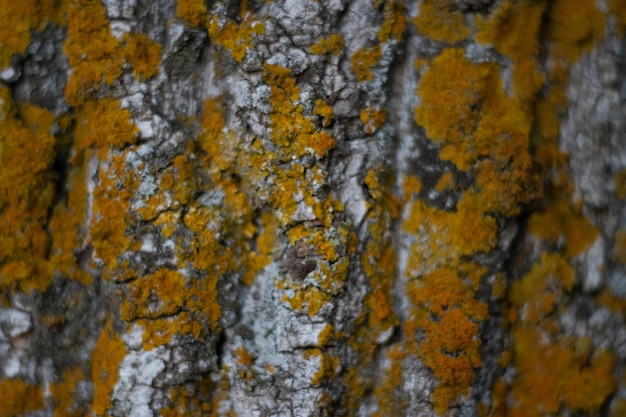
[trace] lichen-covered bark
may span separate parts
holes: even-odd
[[[270,1],[0,0],[0,401],[0,416],[172,416],[183,415],[248,416],[623,416],[626,412],[626,17],[624,0],[274,0]]]

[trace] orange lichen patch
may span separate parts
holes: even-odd
[[[177,8],[176,12],[177,16],[191,26],[198,27],[205,27],[208,23],[208,12],[204,0],[177,0]]]
[[[387,113],[386,109],[378,110],[372,107],[364,108],[360,113],[360,120],[364,125],[365,133],[372,134],[378,130],[385,122]]]
[[[564,402],[570,409],[590,413],[597,413],[600,409],[610,394],[614,392],[616,384],[613,374],[615,368],[616,362],[613,354],[607,351],[597,351],[592,355],[589,366],[585,365],[574,368],[572,378],[564,378],[563,395]]]
[[[474,369],[482,366],[479,350],[480,342],[478,338],[478,324],[467,317],[459,308],[444,311],[438,322],[425,315],[418,317],[416,325],[425,332],[425,339],[419,346],[419,355],[427,366],[433,370],[434,375],[440,382],[433,393],[434,409],[441,414],[450,404],[454,400],[461,395],[466,395],[474,379]]]
[[[528,221],[529,229],[534,236],[544,239],[555,245],[562,238],[564,238],[565,250],[565,255],[569,257],[578,255],[591,245],[598,236],[598,231],[573,205],[569,203],[567,196],[560,193],[550,199],[544,210],[535,212]]]
[[[620,229],[615,232],[614,237],[614,249],[612,254],[612,258],[617,262],[622,264],[626,264],[626,230]]]
[[[395,321],[395,316],[389,295],[391,289],[391,285],[376,285],[372,291],[368,293],[364,301],[364,305],[369,308],[370,312],[368,319],[369,325],[376,329],[387,330]]]
[[[407,285],[406,292],[412,302],[411,319],[404,323],[404,331],[408,335],[407,348],[420,356],[439,381],[432,394],[433,408],[442,415],[461,396],[468,394],[475,377],[476,369],[481,367],[480,353],[479,324],[489,317],[486,304],[475,299],[475,293],[487,271],[484,267],[468,262],[464,258],[480,252],[490,252],[497,244],[497,225],[495,219],[487,214],[490,209],[482,194],[475,189],[464,192],[457,205],[456,211],[446,211],[428,206],[420,200],[405,197],[410,205],[402,226],[403,230],[416,238],[417,242],[411,246],[406,267],[407,277],[411,279]]]
[[[613,311],[619,313],[626,313],[626,299],[612,295],[608,289],[604,289],[596,298],[599,303]]]
[[[615,186],[615,192],[617,197],[622,200],[626,198],[626,170],[622,170],[614,174],[613,179]]]
[[[198,138],[198,144],[201,150],[205,153],[206,157],[205,163],[211,163],[221,170],[226,170],[231,162],[223,152],[225,144],[222,143],[221,139],[223,135],[223,130],[226,125],[223,116],[223,108],[219,98],[207,98],[204,103],[204,112],[202,122],[202,131]]]
[[[242,346],[235,350],[235,356],[236,354],[238,364],[245,366],[250,366],[254,365],[255,359],[255,357],[248,352],[246,348]]]
[[[471,150],[472,143],[466,139],[476,128],[481,115],[481,106],[486,96],[499,82],[497,76],[497,67],[493,64],[474,65],[465,58],[462,49],[446,49],[431,62],[429,68],[423,76],[418,88],[418,93],[422,99],[422,105],[415,110],[416,121],[425,128],[428,136],[431,140],[444,145],[442,152],[462,171],[467,171],[470,163],[477,155],[485,151],[484,149]]]
[[[270,136],[275,143],[280,147],[279,158],[290,161],[293,156],[300,157],[308,152],[319,158],[324,158],[335,145],[335,139],[326,131],[316,131],[313,121],[308,117],[304,117],[302,105],[297,104],[299,97],[299,90],[290,70],[279,66],[264,64],[264,81],[271,87],[271,93],[269,101],[273,108],[273,112],[270,116],[270,126],[272,130]]]
[[[80,407],[75,404],[75,396],[78,389],[77,384],[85,379],[82,368],[79,366],[73,368],[69,368],[63,371],[60,381],[55,383],[50,383],[50,390],[51,400],[54,410],[54,417],[61,417],[65,416],[74,417],[84,416],[87,412],[83,407]]]
[[[510,392],[511,398],[508,415],[515,417],[527,416],[532,417],[558,413],[561,404],[575,411],[597,413],[616,387],[614,372],[615,359],[611,353],[601,350],[576,352],[575,345],[568,341],[552,344],[546,343],[544,338],[534,326],[523,325],[514,330],[515,344],[514,364],[519,372]]]
[[[536,148],[535,153],[535,159],[543,166],[550,166],[560,160],[564,160],[564,156],[559,150],[556,144],[558,139],[560,124],[559,114],[563,114],[565,110],[567,99],[563,91],[559,89],[552,89],[549,93],[538,99],[535,105],[534,116],[541,133],[540,137],[534,139],[534,144]]]
[[[609,417],[620,417],[626,415],[626,399],[622,398],[620,398],[615,401],[610,410],[610,412]],[[626,20],[626,17],[623,19]]]
[[[585,0],[557,0],[550,6],[550,20],[548,26],[548,35],[550,39],[550,55],[552,59],[551,75],[559,81],[565,81],[569,66],[579,59],[583,53],[589,51],[599,39],[604,37],[605,18],[594,2]]]
[[[383,331],[396,324],[397,320],[393,307],[391,296],[391,285],[395,270],[396,257],[392,245],[388,244],[382,247],[377,247],[376,243],[381,241],[383,237],[377,236],[375,240],[369,241],[362,256],[361,261],[364,271],[370,280],[370,285],[371,289],[365,297],[364,304],[369,309],[368,320],[371,331]]]
[[[379,200],[382,198],[384,190],[379,183],[376,174],[376,170],[370,169],[365,177],[363,181],[367,187],[369,195],[375,200]]]
[[[323,306],[327,304],[332,299],[331,295],[318,289],[318,288],[311,286],[304,287],[297,285],[293,285],[293,287],[296,291],[295,296],[290,298],[287,294],[283,294],[281,301],[289,303],[289,305],[293,310],[300,311],[306,311],[310,317],[315,316]]]
[[[422,188],[421,181],[417,177],[409,175],[402,176],[402,183],[403,197],[404,201],[407,201],[420,192]]]
[[[463,14],[457,9],[453,0],[446,0],[440,1],[432,0],[428,0],[421,3],[418,16],[413,19],[413,23],[421,33],[432,39],[443,42],[452,43],[458,42],[468,37],[470,32],[465,24]]]
[[[318,284],[320,285],[321,289],[327,293],[335,295],[339,293],[343,290],[346,278],[347,278],[350,262],[348,257],[341,257],[335,262],[331,264],[322,261],[318,264],[322,273],[314,272],[313,277]]]
[[[440,382],[433,394],[434,409],[441,413],[456,399],[461,395],[466,395],[474,379],[474,369],[482,366],[479,353],[480,341],[478,335],[478,323],[488,318],[487,305],[474,299],[474,289],[464,281],[454,269],[442,268],[409,283],[407,291],[414,306],[413,313],[414,319],[405,324],[405,329],[409,337],[409,347],[417,352],[425,363],[433,372]],[[417,331],[424,331],[424,340],[418,343],[415,337]],[[463,268],[468,272],[476,268]],[[480,272],[480,268],[475,270]]]
[[[453,163],[462,171],[469,171],[472,166],[476,167],[476,182],[477,194],[474,199],[482,212],[499,213],[509,217],[518,213],[520,204],[529,202],[540,193],[539,179],[534,172],[534,167],[529,152],[529,138],[532,120],[524,113],[524,109],[518,100],[507,97],[502,88],[497,69],[494,64],[473,65],[463,55],[463,51],[458,49],[446,49],[432,61],[428,70],[423,76],[418,89],[423,104],[415,110],[416,121],[425,128],[429,138],[442,145],[440,157]]]
[[[324,380],[334,378],[336,374],[336,370],[339,364],[339,358],[333,356],[321,349],[313,348],[305,351],[305,358],[316,357],[320,357],[320,368],[313,376],[311,383],[315,386],[322,384]]]
[[[487,318],[486,305],[477,301],[474,297],[474,289],[469,285],[460,277],[458,272],[449,268],[441,268],[416,280],[411,282],[407,287],[407,292],[415,305],[419,305],[424,307],[434,314],[441,315],[447,310],[456,306],[462,307],[463,311],[468,315],[477,320],[483,320]]]
[[[90,285],[93,281],[93,277],[78,267],[74,251],[83,245],[87,216],[86,207],[87,195],[86,182],[83,168],[75,166],[70,168],[68,175],[67,187],[67,200],[56,204],[48,226],[52,240],[50,258],[57,271],[85,285]]]
[[[364,82],[373,80],[374,76],[372,68],[378,64],[382,58],[382,50],[379,44],[369,48],[361,48],[354,52],[351,58],[352,66],[352,70],[356,77],[357,81]]]
[[[120,310],[121,318],[128,321],[136,318],[153,318],[172,315],[179,311],[183,306],[185,300],[183,298],[186,292],[186,281],[183,275],[177,271],[161,268],[153,274],[145,276],[140,279],[135,280],[128,284],[127,288],[131,297],[126,299]]]
[[[187,155],[179,155],[174,157],[172,162],[174,174],[173,177],[175,180],[169,190],[172,192],[174,200],[182,205],[189,203],[198,190],[199,186],[197,175],[193,164]]]
[[[435,187],[436,190],[439,191],[455,190],[456,188],[456,182],[455,182],[453,174],[449,172],[445,172],[439,179]]]
[[[92,357],[92,368],[91,375],[94,386],[94,392],[92,410],[96,415],[104,415],[111,406],[111,395],[114,387],[117,382],[119,374],[119,367],[127,353],[127,349],[125,344],[119,333],[113,328],[113,322],[109,319],[101,331],[95,346]]]
[[[0,2],[0,21],[3,22],[0,28],[0,70],[9,66],[13,54],[20,54],[25,52],[30,42],[30,30],[43,30],[46,24],[50,21],[59,24],[63,24],[63,20],[64,11],[63,2],[58,0],[27,0],[19,2],[7,1]]]
[[[100,166],[98,175],[100,183],[93,192],[93,215],[89,227],[89,231],[92,238],[95,256],[102,260],[106,268],[104,275],[108,278],[113,278],[112,274],[118,266],[118,257],[128,249],[133,241],[131,237],[126,235],[126,231],[131,221],[130,202],[137,187],[137,178],[126,170],[125,153],[117,153],[109,152],[108,161]]]
[[[319,347],[323,347],[329,344],[329,342],[335,338],[335,329],[333,325],[329,323],[327,323],[324,328],[318,335],[318,339],[317,346]]]
[[[2,116],[0,124],[0,237],[3,243],[0,247],[0,288],[43,291],[50,284],[54,273],[53,266],[46,261],[48,254],[50,238],[46,228],[48,214],[55,197],[54,177],[52,167],[55,156],[55,139],[50,132],[55,118],[49,111],[27,104],[18,109],[14,107],[7,89],[2,89],[0,99],[2,107]]]
[[[540,1],[514,4],[510,1],[505,1],[489,19],[478,17],[477,25],[479,30],[476,36],[477,41],[490,44],[499,52],[513,59],[513,85],[516,95],[524,102],[533,99],[542,87],[544,80],[538,60],[540,51],[540,32],[543,18],[547,8],[547,1]]]
[[[150,78],[158,73],[161,62],[161,45],[155,42],[146,35],[134,32],[131,32],[124,35],[123,39],[124,45],[124,53],[133,67],[135,76],[140,80],[145,80]]]
[[[329,151],[335,147],[336,143],[335,139],[327,132],[313,132],[308,138],[307,144],[307,148],[312,149],[317,157],[320,158],[327,156]]]
[[[318,115],[322,117],[322,127],[328,127],[333,122],[334,118],[334,114],[333,107],[329,105],[322,99],[317,99],[315,102],[315,108],[313,113]]]
[[[142,348],[149,350],[168,344],[175,335],[192,335],[195,339],[200,340],[205,334],[205,324],[201,323],[198,316],[194,316],[188,312],[182,312],[174,316],[162,318],[138,319],[135,323],[139,324],[144,330],[142,337]]]
[[[407,265],[408,277],[421,275],[419,271],[429,272],[445,265],[452,266],[459,265],[460,257],[480,252],[488,252],[496,245],[497,239],[496,231],[497,227],[495,219],[489,216],[484,215],[475,195],[470,192],[465,194],[458,203],[456,212],[443,211],[426,205],[418,200],[412,205],[408,216],[403,225],[403,229],[409,233],[422,236],[425,245],[420,244],[415,247]]]
[[[620,34],[624,34],[626,31],[626,2],[623,0],[609,0],[608,2],[610,11],[615,19],[616,19],[618,31]],[[626,412],[626,400],[621,400],[624,404],[624,408]]]
[[[536,324],[554,310],[562,296],[564,291],[569,291],[575,283],[575,274],[571,266],[558,254],[543,253],[539,264],[534,265],[530,272],[520,280],[513,284],[510,291],[509,298],[514,305],[521,309],[523,320],[531,324]]]
[[[230,20],[219,20],[214,15],[209,24],[208,30],[211,40],[217,45],[230,52],[231,56],[238,62],[242,62],[246,54],[247,49],[252,48],[256,36],[261,35],[265,32],[265,27],[264,23],[257,20],[251,15],[247,15],[240,23]]]
[[[76,152],[79,152],[88,147],[92,147],[102,148],[103,153],[110,147],[118,149],[135,142],[138,129],[130,120],[131,116],[130,112],[126,109],[121,109],[119,101],[115,99],[108,98],[100,100],[86,102],[76,115],[77,123],[75,132]]]
[[[377,34],[378,38],[382,43],[392,39],[396,41],[400,41],[406,29],[406,19],[405,15],[406,11],[406,7],[402,2],[390,0],[390,1],[385,2],[383,13],[384,20],[382,25]]]
[[[408,399],[405,394],[401,392],[402,381],[404,381],[404,372],[402,368],[402,364],[405,354],[401,347],[394,345],[385,353],[390,365],[383,370],[382,383],[377,384],[374,390],[374,397],[376,398],[378,406],[378,411],[371,416],[375,417],[382,417],[396,415],[401,415],[406,409]]]
[[[312,54],[319,55],[331,54],[336,55],[340,55],[344,48],[344,42],[342,34],[330,34],[319,39],[317,43],[311,45],[310,50]]]
[[[154,223],[154,224],[161,227],[161,232],[165,238],[171,237],[176,230],[179,224],[181,224],[180,217],[180,212],[175,212],[170,211],[159,214]]]
[[[359,365],[345,373],[343,380],[349,391],[347,398],[347,407],[357,410],[367,388],[374,388],[376,381],[365,371],[374,363],[376,347],[381,337],[386,337],[398,323],[398,318],[394,310],[391,293],[393,280],[395,279],[397,258],[390,231],[392,222],[399,216],[399,200],[391,193],[392,185],[395,181],[381,166],[369,170],[363,181],[367,187],[369,195],[372,199],[367,216],[369,236],[365,239],[366,243],[359,259],[367,280],[367,284],[370,288],[363,302],[365,308],[355,323],[356,329],[347,342],[358,356]]]
[[[287,231],[287,233],[290,243],[294,244],[299,241],[301,242],[303,247],[308,246],[312,252],[313,251],[320,255],[326,260],[332,262],[337,261],[337,254],[335,249],[335,245],[331,242],[331,235],[329,235],[330,231],[326,229],[322,229],[312,230],[304,226],[299,225]]]
[[[100,0],[71,0],[68,5],[67,15],[68,19],[68,34],[64,49],[72,70],[66,89],[66,98],[71,105],[76,106],[88,99],[90,94],[100,89],[101,83],[111,85],[121,75],[124,56],[120,52],[121,44],[110,32],[105,9]]]
[[[251,251],[249,265],[244,274],[244,285],[251,285],[254,279],[260,271],[272,262],[276,247],[276,243],[278,232],[278,221],[274,213],[267,212],[263,212],[260,217],[261,222],[260,227],[261,232],[256,237],[256,251]]]
[[[186,385],[181,385],[170,389],[167,393],[168,404],[163,407],[160,411],[160,415],[164,417],[191,417],[214,416],[217,408],[213,406],[218,404],[218,399],[214,399],[212,395],[216,388],[214,383],[210,377],[203,377],[192,390]],[[220,415],[227,415],[220,409]]]
[[[44,401],[41,387],[32,385],[20,380],[7,379],[5,378],[0,381],[0,402],[2,406],[0,409],[0,417],[11,417],[19,415],[24,415],[32,411],[44,408]]]

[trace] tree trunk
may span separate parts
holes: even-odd
[[[626,26],[624,0],[426,0],[419,2],[395,0],[157,0],[0,0],[0,416],[192,416],[626,416]]]

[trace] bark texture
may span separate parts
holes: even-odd
[[[374,416],[457,417],[622,416],[626,414],[626,7],[624,0],[177,0],[0,0],[0,416]]]

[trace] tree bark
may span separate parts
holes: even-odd
[[[415,2],[396,0],[157,0],[0,0],[0,412],[0,416],[192,416],[626,416],[626,64],[626,3],[622,0],[426,0]]]

